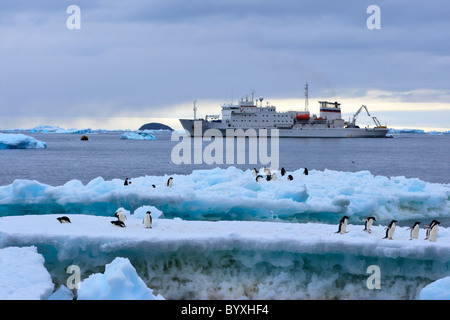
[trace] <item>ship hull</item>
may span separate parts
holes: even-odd
[[[209,129],[215,129],[220,131],[223,137],[227,137],[227,131],[235,137],[244,136],[248,136],[250,132],[249,129],[255,131],[257,136],[259,135],[259,130],[266,128],[267,136],[271,136],[271,129],[278,129],[278,136],[281,138],[384,138],[388,132],[388,128],[330,128],[326,126],[322,126],[318,125],[314,126],[294,126],[289,128],[238,127],[240,128],[226,127],[222,122],[210,122],[202,119],[200,120],[186,119],[180,119],[180,122],[183,127],[190,136],[204,136],[205,131]],[[196,128],[194,132],[194,127]]]

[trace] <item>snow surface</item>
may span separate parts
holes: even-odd
[[[43,149],[47,147],[45,142],[41,141],[29,136],[22,134],[12,134],[0,133],[0,149]]]
[[[7,247],[0,250],[0,300],[33,300],[46,299],[52,292],[54,286],[50,274],[44,266],[44,257],[38,253],[36,247]]]
[[[135,269],[127,258],[116,257],[111,263],[106,266],[104,274],[98,273],[92,275],[80,283],[80,288],[78,291],[78,300],[165,300],[161,295],[153,295],[152,290],[148,288],[142,279],[138,275]]]
[[[44,214],[48,213],[69,214],[77,213],[104,216],[111,216],[119,206],[131,212],[144,205],[154,206],[164,213],[165,218],[179,217],[188,220],[212,220],[307,221],[315,221],[335,223],[345,214],[356,222],[368,216],[374,216],[380,222],[388,223],[391,219],[404,220],[446,217],[450,211],[450,184],[429,183],[416,178],[374,176],[368,170],[353,173],[328,170],[321,171],[311,170],[308,176],[303,175],[303,169],[288,173],[294,177],[294,181],[289,181],[279,173],[276,181],[257,181],[250,170],[243,171],[234,167],[225,169],[197,170],[188,175],[173,175],[173,187],[169,189],[166,185],[169,176],[149,176],[132,178],[132,185],[124,186],[121,179],[106,181],[101,177],[96,178],[85,185],[79,180],[72,180],[61,186],[52,186],[30,180],[15,180],[12,184],[0,187],[0,216],[30,214]]]
[[[425,229],[420,230],[419,239],[410,240],[408,228],[397,227],[392,240],[382,239],[385,235],[385,225],[374,225],[370,234],[364,231],[362,226],[349,223],[346,234],[337,234],[337,225],[317,223],[298,223],[243,221],[189,221],[178,218],[172,219],[155,218],[152,229],[145,229],[141,219],[129,214],[125,228],[114,227],[110,222],[115,217],[107,217],[76,214],[68,216],[73,223],[61,225],[56,219],[57,215],[8,216],[0,218],[0,247],[35,245],[44,256],[55,283],[64,284],[68,275],[64,272],[68,265],[79,265],[82,271],[82,284],[93,274],[105,274],[96,276],[91,289],[100,288],[114,298],[117,287],[105,285],[110,276],[115,279],[115,271],[108,275],[103,268],[118,257],[127,258],[145,284],[167,299],[417,299],[421,289],[436,280],[450,275],[450,229],[440,227],[437,242],[425,241]],[[368,276],[367,269],[372,264],[381,268],[381,290],[369,290],[366,284]],[[120,265],[116,269],[132,278],[131,282],[136,283],[136,278],[129,273],[130,266]]]
[[[440,279],[428,285],[424,288],[421,290],[419,298],[422,300],[450,300],[450,277],[446,277],[442,279]]]

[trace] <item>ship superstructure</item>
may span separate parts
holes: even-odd
[[[373,127],[360,128],[355,124],[357,115],[364,109],[369,113],[366,106],[361,106],[351,121],[346,122],[342,117],[341,112],[341,104],[337,102],[319,101],[320,107],[320,111],[319,116],[311,115],[308,109],[308,94],[306,85],[305,90],[305,109],[300,111],[291,111],[277,112],[276,107],[268,103],[264,106],[262,97],[255,99],[253,92],[250,100],[247,96],[241,99],[237,104],[231,103],[222,105],[221,110],[221,115],[206,115],[204,119],[179,119],[183,127],[191,136],[198,135],[202,135],[207,129],[218,129],[225,135],[227,129],[244,129],[237,132],[245,131],[249,129],[266,129],[269,131],[273,129],[279,129],[279,137],[298,137],[311,138],[315,137],[328,138],[385,137],[389,129],[385,126],[382,126],[376,117],[371,117],[376,125]],[[194,132],[194,121],[200,121],[196,127],[201,128],[201,132]],[[198,111],[194,103],[194,112]]]

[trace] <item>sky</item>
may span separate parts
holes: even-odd
[[[309,83],[309,110],[318,114],[319,100],[340,101],[344,119],[350,118],[363,103],[382,123],[394,128],[414,128],[430,130],[450,130],[450,2],[439,0],[420,1],[412,0],[349,0],[345,1],[319,0],[214,0],[136,0],[132,1],[100,0],[42,0],[38,1],[2,0],[0,4],[0,129],[30,128],[40,125],[56,125],[67,128],[118,129],[137,129],[147,122],[161,122],[181,130],[178,118],[193,118],[193,101],[197,100],[198,116],[220,113],[220,106],[255,92],[256,97],[262,96],[280,111],[304,108],[304,84]],[[80,9],[76,21],[72,12],[66,9],[74,4]],[[361,114],[358,119],[364,125],[371,123],[370,118]],[[372,5],[378,6],[380,15],[376,16],[368,8]],[[368,21],[379,25],[379,29],[368,28]],[[75,22],[79,22],[79,29],[70,28]]]

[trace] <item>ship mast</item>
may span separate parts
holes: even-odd
[[[304,92],[305,90],[305,111],[309,111],[309,107],[308,94],[308,84],[306,81]]]
[[[197,109],[196,104],[197,101],[195,99],[193,108],[194,114],[194,120],[198,120],[196,118],[196,113]]]

